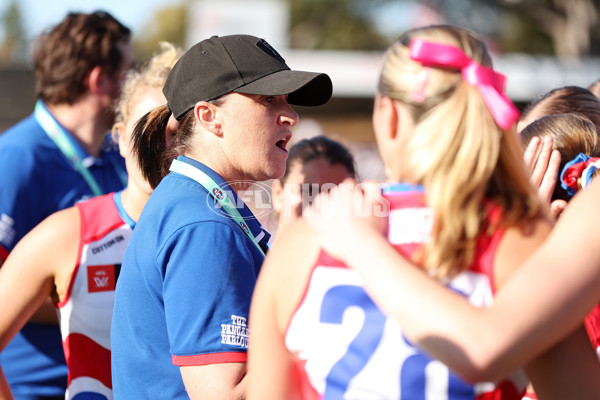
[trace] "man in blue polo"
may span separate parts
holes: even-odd
[[[20,239],[47,216],[87,198],[121,189],[126,184],[126,172],[123,159],[108,134],[114,121],[114,104],[120,93],[120,85],[132,61],[130,30],[109,14],[100,11],[92,13],[70,13],[59,23],[39,36],[34,45],[33,60],[37,83],[36,89],[38,101],[32,114],[0,135],[0,219],[0,267]],[[55,312],[48,301],[10,343],[0,343],[0,362],[16,399],[45,399],[64,398],[67,378],[67,372]]]

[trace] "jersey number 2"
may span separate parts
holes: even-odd
[[[351,380],[363,369],[378,346],[383,335],[386,317],[372,301],[362,287],[353,285],[341,285],[329,289],[323,298],[320,313],[320,323],[341,324],[344,312],[347,308],[355,306],[362,309],[365,316],[363,324],[359,332],[349,345],[346,353],[334,364],[326,378],[326,385],[324,393],[324,399],[342,399]],[[419,351],[405,359],[401,368],[399,380],[401,385],[400,392],[402,397],[410,394],[410,399],[425,399],[427,386],[425,369],[433,361]],[[450,374],[447,378],[447,388],[448,398],[455,399],[474,399],[472,386],[471,387]],[[415,373],[422,377],[415,382],[414,377]],[[408,379],[411,374],[414,379]]]

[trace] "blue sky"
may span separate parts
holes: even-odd
[[[165,5],[175,5],[182,2],[177,0],[19,0],[18,2],[28,38],[32,38],[49,26],[59,22],[69,11],[81,11],[88,12],[101,9],[109,12],[132,30],[135,35],[150,21],[155,11]],[[9,0],[0,0],[0,14],[2,14],[9,3]]]

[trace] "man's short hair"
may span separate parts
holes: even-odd
[[[33,60],[36,77],[36,95],[45,102],[52,104],[73,103],[81,97],[86,91],[85,79],[93,68],[97,66],[102,67],[107,74],[112,75],[119,71],[123,62],[123,55],[118,46],[119,43],[129,43],[131,31],[108,13],[103,11],[97,11],[89,14],[83,13],[69,13],[63,21],[47,30],[35,40],[33,52]]]

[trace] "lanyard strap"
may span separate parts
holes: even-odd
[[[184,162],[177,160],[173,160],[170,170],[188,177],[194,180],[204,187],[209,193],[219,204],[225,211],[241,228],[246,235],[247,235],[264,256],[265,254],[255,237],[235,206],[234,206],[229,198],[216,183],[216,182],[205,173],[197,168]]]
[[[72,162],[74,166],[86,182],[95,196],[101,195],[104,193],[91,173],[84,165],[82,160],[77,153],[67,134],[44,107],[41,101],[37,101],[34,112],[35,118],[50,138],[57,146],[62,153]],[[112,165],[124,186],[128,183],[122,168],[117,164],[115,160],[112,160]]]

